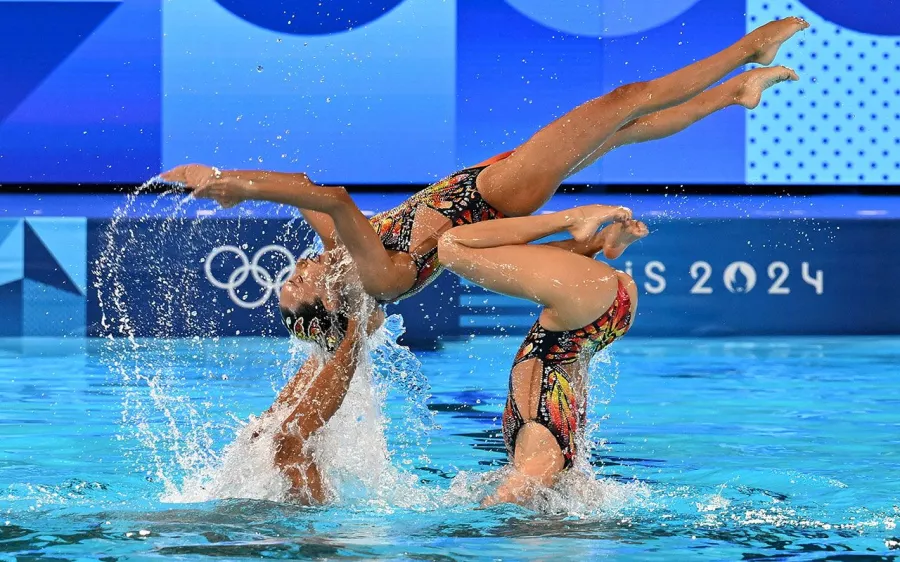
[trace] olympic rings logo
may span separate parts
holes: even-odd
[[[214,287],[227,291],[230,298],[237,306],[247,309],[254,309],[265,304],[271,297],[274,292],[279,291],[284,284],[294,271],[296,260],[293,254],[284,247],[277,245],[268,245],[258,250],[251,259],[239,246],[225,245],[213,249],[206,258],[204,264],[204,270],[207,278]],[[212,265],[214,259],[224,253],[234,254],[240,261],[239,266],[228,276],[227,281],[220,280],[213,274]],[[288,265],[277,272],[274,276],[264,267],[260,265],[261,259],[270,253],[279,254],[287,259]],[[251,277],[261,287],[263,291],[261,296],[255,300],[249,300],[245,297],[241,297],[237,290]]]

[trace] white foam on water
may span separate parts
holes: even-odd
[[[202,337],[210,321],[190,312],[195,308],[202,267],[174,276],[166,270],[164,244],[200,242],[222,244],[220,240],[207,241],[199,220],[185,217],[185,198],[179,198],[163,214],[169,218],[153,225],[159,246],[150,248],[129,230],[138,204],[134,198],[117,214],[107,232],[105,250],[97,264],[101,305],[116,336],[106,350],[108,364],[123,386],[122,437],[136,437],[141,448],[129,452],[139,473],[162,485],[161,500],[180,503],[240,498],[280,501],[287,499],[288,484],[274,464],[274,439],[287,412],[247,419],[232,418],[225,423],[212,406],[230,399],[207,388],[207,380],[191,381],[184,374],[202,371],[210,378],[237,377],[228,358],[241,351],[225,347],[223,339]],[[434,417],[425,404],[430,392],[419,362],[409,350],[395,343],[404,330],[399,317],[391,317],[367,345],[341,409],[308,443],[308,450],[323,474],[333,503],[368,505],[384,511],[398,508],[419,510],[478,503],[498,482],[499,474],[458,474],[449,490],[422,485],[412,471],[415,466],[428,466],[427,433],[434,428]],[[608,515],[646,493],[642,486],[599,480],[588,463],[602,415],[595,411],[611,400],[618,372],[606,353],[600,353],[589,371],[598,384],[588,389],[593,408],[578,462],[553,489],[538,494],[532,507],[543,512]],[[164,338],[175,314],[198,335],[189,342],[189,358],[184,357],[185,342],[162,339],[143,341],[134,338],[135,327],[149,320],[133,315],[129,283],[134,273],[124,271],[128,252],[151,253],[146,274],[160,282],[153,332]],[[307,355],[294,349],[291,359],[280,363],[281,372],[271,374],[273,391],[277,392]],[[402,395],[401,415],[388,420],[383,411],[389,390]],[[174,226],[190,219],[189,229],[196,240],[183,240],[183,230]],[[149,206],[154,209],[172,201],[160,196]],[[602,364],[603,376],[596,376],[595,364]],[[217,450],[215,443],[223,438],[229,443]],[[392,441],[388,441],[386,428],[390,422]],[[345,271],[353,270],[347,255]]]
[[[642,507],[651,494],[650,488],[641,482],[622,483],[603,477],[592,470],[586,471],[574,468],[563,473],[551,488],[536,487],[532,498],[521,506],[542,514],[550,514],[585,519],[608,519],[621,517],[633,509]],[[477,504],[492,493],[512,468],[506,467],[487,473],[461,472],[453,479],[449,490],[441,499],[441,503],[446,506]]]
[[[578,436],[578,454],[572,468],[564,472],[551,488],[537,487],[532,498],[523,507],[545,514],[553,514],[586,519],[593,518],[609,519],[619,517],[630,510],[646,505],[651,493],[650,488],[645,484],[636,481],[624,483],[607,478],[592,466],[591,457],[595,449],[606,445],[602,438],[602,422],[608,417],[602,413],[614,396],[619,372],[618,364],[605,349],[593,357],[583,378],[588,400],[588,424]],[[443,499],[445,504],[452,505],[479,503],[493,492],[512,468],[508,466],[486,474],[461,472],[453,480],[449,490]]]
[[[137,322],[147,321],[132,314],[122,253],[160,251],[138,246],[125,221],[115,222],[108,233],[106,258],[99,263],[106,286],[113,288],[103,304],[117,320],[116,332],[126,338],[112,338],[106,349],[108,363],[123,385],[122,433],[136,438],[142,447],[131,453],[136,467],[147,479],[162,483],[162,501],[180,503],[239,498],[279,501],[288,499],[288,484],[274,464],[275,449],[274,438],[290,411],[282,411],[245,421],[233,418],[231,426],[223,428],[211,406],[228,398],[210,393],[206,380],[190,382],[183,373],[203,371],[211,380],[237,376],[228,357],[241,351],[229,348],[220,339],[196,337],[188,342],[164,339],[138,340],[133,337]],[[415,476],[394,467],[385,432],[387,422],[382,413],[388,390],[395,387],[407,398],[399,457],[425,456],[419,437],[427,428],[430,414],[424,404],[427,391],[418,361],[409,351],[395,342],[403,331],[402,320],[392,317],[364,347],[346,398],[337,413],[307,444],[307,449],[319,467],[333,502],[371,502],[393,506],[416,506],[425,501]],[[198,281],[189,274],[173,277],[149,271],[161,280],[155,330],[165,336],[171,316],[184,313],[188,326],[203,334],[202,320],[189,313],[196,301],[191,285]],[[282,364],[284,374],[291,378],[308,354],[294,348],[291,360]],[[215,450],[216,432],[231,431],[232,441],[220,451]],[[156,228],[165,244],[170,222],[163,220]],[[277,393],[287,378],[273,376],[273,390]],[[362,304],[367,310],[375,304],[362,298]],[[347,259],[343,272],[353,272],[347,255]],[[150,262],[164,264],[163,256]],[[129,208],[119,214],[126,217]]]
[[[391,318],[362,351],[359,364],[342,405],[333,417],[307,441],[306,449],[320,469],[331,503],[366,503],[384,507],[416,508],[429,504],[429,492],[419,486],[417,476],[394,466],[386,435],[387,420],[382,412],[389,386],[375,381],[376,366],[370,358],[373,345],[384,355],[404,354],[395,341],[398,334],[391,332],[391,328],[403,327],[398,318]],[[188,473],[182,485],[170,486],[162,497],[163,502],[188,503],[231,498],[244,498],[277,501],[289,501],[289,484],[274,464],[275,448],[274,439],[291,410],[283,409],[260,417],[254,417],[239,430],[234,441],[227,446],[215,462],[198,465],[199,469]],[[417,373],[405,373],[405,378],[413,380]],[[392,349],[393,353],[384,353],[384,347]],[[403,363],[391,363],[394,370]]]

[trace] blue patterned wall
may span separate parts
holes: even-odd
[[[160,0],[96,1],[60,1],[0,0],[0,74],[4,83],[0,93],[0,182],[137,182],[158,170],[161,151],[160,76],[161,46]]]
[[[175,2],[156,0],[0,0],[0,170],[1,182],[141,182],[161,169],[192,160],[225,166],[305,170],[321,181],[337,183],[422,183],[515,146],[561,113],[622,83],[653,78],[711,54],[766,21],[794,13],[808,19],[814,26],[786,47],[778,62],[796,67],[804,81],[776,88],[753,115],[731,107],[669,140],[617,150],[572,181],[612,183],[712,183],[897,184],[900,171],[900,82],[900,9],[894,0],[592,0],[382,0],[373,2],[282,0],[195,0]]]
[[[786,45],[775,62],[795,68],[802,77],[803,83],[776,88],[757,111],[747,115],[747,179],[748,183],[861,184],[900,184],[900,26],[900,13],[883,14],[873,10],[872,20],[884,19],[883,25],[890,26],[893,15],[893,28],[865,27],[880,33],[857,31],[830,21],[796,0],[748,0],[748,29],[768,20],[793,14],[806,18],[813,26],[796,41]],[[833,17],[849,16],[858,17],[866,8],[852,1],[841,9],[832,2],[813,2]]]
[[[82,336],[86,334],[86,299],[88,284],[87,261],[87,218],[31,218],[27,219],[0,219],[0,309],[5,314],[0,326],[0,336]]]
[[[641,293],[636,335],[681,336],[779,334],[861,334],[900,333],[900,262],[884,258],[887,246],[872,245],[873,239],[888,245],[900,235],[900,205],[895,198],[849,198],[784,201],[760,199],[681,202],[661,197],[635,206],[642,216],[652,217],[653,234],[612,264],[632,275]],[[105,336],[126,324],[135,336],[172,337],[227,335],[286,335],[277,309],[277,277],[309,244],[308,229],[289,217],[243,216],[237,213],[229,218],[166,221],[162,216],[114,221],[106,217],[90,218],[47,217],[0,220],[0,337],[39,336]],[[464,337],[473,334],[521,333],[534,322],[538,308],[531,303],[487,292],[448,273],[420,294],[389,308],[405,316],[410,340],[428,347],[441,338]],[[576,197],[562,196],[551,205],[573,205]],[[597,202],[602,198],[578,196],[578,203]],[[114,302],[109,299],[118,291],[127,297]]]

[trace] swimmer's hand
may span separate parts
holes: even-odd
[[[197,164],[181,165],[162,174],[161,178],[166,181],[180,183],[193,190],[193,197],[200,199],[209,199],[214,200],[224,208],[233,207],[243,202],[249,198],[249,187],[245,181],[223,174],[218,168]]]
[[[249,189],[242,181],[234,179],[222,179],[211,182],[205,186],[194,189],[193,196],[199,199],[208,199],[215,200],[223,208],[228,208],[233,207],[249,199]]]
[[[198,164],[188,164],[179,166],[161,174],[160,178],[167,182],[182,184],[187,187],[194,189],[205,186],[210,182],[215,180],[217,175],[216,168]]]

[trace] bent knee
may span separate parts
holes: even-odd
[[[652,87],[649,82],[637,82],[626,84],[618,87],[608,94],[609,99],[614,102],[617,106],[627,111],[630,116],[639,116],[641,113],[640,108],[652,99]]]
[[[647,97],[650,91],[651,87],[649,82],[635,82],[631,83],[625,84],[614,89],[610,94],[613,98],[624,100],[631,99],[638,100]]]

